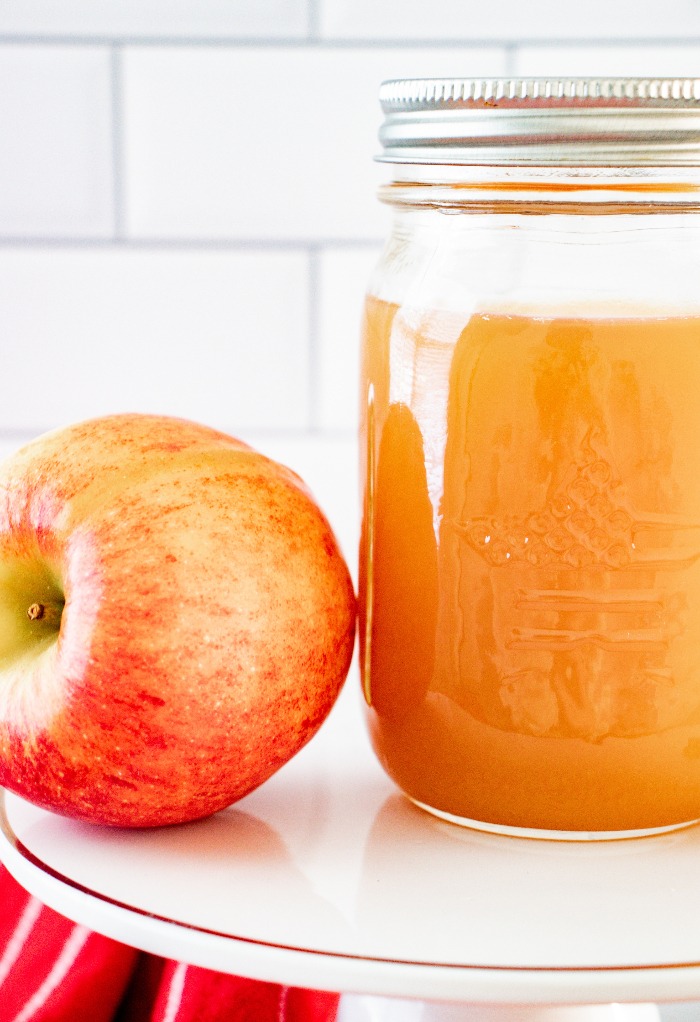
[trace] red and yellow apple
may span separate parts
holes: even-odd
[[[40,806],[91,822],[134,827],[171,824],[207,816],[241,798],[272,775],[312,737],[330,711],[348,672],[354,639],[355,598],[347,567],[329,524],[302,481],[294,473],[223,433],[184,420],[146,415],[120,415],[91,420],[37,438],[0,465],[0,783]]]

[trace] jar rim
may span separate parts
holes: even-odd
[[[443,78],[388,80],[381,85],[379,96],[384,118],[379,134],[382,149],[379,162],[475,165],[570,165],[609,166],[700,165],[700,78]]]

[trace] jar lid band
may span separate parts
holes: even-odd
[[[384,82],[379,92],[384,119],[379,136],[383,148],[379,161],[404,163],[502,165],[528,164],[545,166],[558,164],[604,166],[700,165],[700,79],[602,78],[461,79],[411,79]]]

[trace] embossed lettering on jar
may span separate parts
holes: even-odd
[[[394,174],[380,195],[393,209],[393,228],[368,290],[364,322],[362,408],[363,529],[360,565],[361,665],[372,742],[385,769],[415,802],[449,819],[477,827],[556,837],[618,837],[683,825],[700,819],[700,286],[700,82],[655,80],[465,81],[387,83],[383,88],[383,155]]]

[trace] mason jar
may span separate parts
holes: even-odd
[[[361,673],[371,739],[382,766],[412,801],[449,821],[493,831],[558,838],[606,838],[658,832],[700,820],[700,80],[615,79],[491,80],[398,80],[382,85],[382,154],[388,173],[379,197],[391,208],[392,228],[368,289],[364,315],[361,402],[362,539],[360,557]]]

